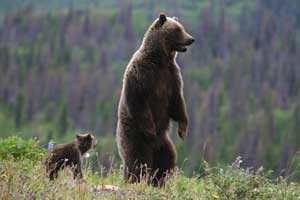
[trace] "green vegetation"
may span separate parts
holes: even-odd
[[[249,199],[258,199],[262,200],[267,199],[277,200],[296,199],[300,198],[300,182],[289,182],[281,176],[272,180],[268,178],[272,172],[266,172],[261,168],[255,171],[249,168],[245,170],[239,167],[241,162],[239,158],[230,166],[223,168],[210,166],[205,162],[202,163],[203,167],[203,172],[199,174],[195,173],[191,177],[187,177],[178,169],[170,177],[164,188],[153,188],[145,183],[133,184],[129,184],[124,182],[121,174],[115,164],[111,165],[108,172],[104,175],[102,170],[92,170],[92,164],[94,161],[90,158],[83,158],[84,168],[84,180],[73,180],[72,172],[68,169],[61,171],[57,180],[50,182],[46,176],[44,167],[45,151],[42,152],[33,140],[22,140],[22,147],[17,147],[16,145],[20,138],[13,137],[7,139],[1,140],[1,146],[14,146],[4,152],[7,157],[3,156],[3,150],[0,151],[0,199],[6,200],[17,199],[124,199],[149,199],[156,200],[171,199],[175,200],[202,199],[228,199],[232,200]],[[31,153],[36,152],[39,156],[32,157],[28,150],[29,146]],[[112,185],[117,188],[112,188],[107,185]],[[16,159],[16,152],[23,152],[18,154]]]
[[[202,171],[198,161],[206,160],[210,163],[225,165],[241,154],[244,160],[243,166],[257,169],[261,166],[274,170],[274,176],[282,175],[286,177],[290,168],[297,168],[299,160],[293,158],[300,147],[300,70],[298,63],[300,52],[300,8],[299,1],[266,0],[254,1],[232,0],[195,0],[139,1],[103,0],[99,1],[71,0],[39,0],[1,0],[0,8],[0,138],[16,135],[26,139],[37,137],[44,146],[52,139],[56,144],[72,140],[76,132],[91,131],[100,141],[96,152],[107,170],[111,162],[108,158],[112,155],[119,164],[115,139],[116,118],[123,73],[130,58],[139,45],[148,26],[157,17],[159,12],[164,11],[170,16],[177,16],[187,30],[195,37],[196,41],[186,53],[178,55],[178,62],[182,68],[184,83],[184,91],[190,120],[188,137],[183,143],[177,136],[176,124],[169,133],[176,146],[178,154],[178,164],[186,175],[192,175],[194,171]],[[300,176],[298,170],[293,177],[297,180]]]
[[[300,1],[265,0],[255,1],[233,0],[166,0],[132,1],[110,0],[93,1],[79,0],[0,0],[0,199],[184,199],[220,199],[224,200],[257,199],[300,199],[300,69],[299,65],[300,49]],[[187,30],[196,40],[187,53],[179,54],[177,59],[182,69],[185,96],[190,120],[188,138],[184,141],[178,139],[176,125],[170,127],[170,136],[175,143],[178,155],[177,170],[163,189],[153,188],[143,183],[135,185],[125,184],[121,177],[120,163],[115,140],[116,117],[123,73],[130,58],[139,45],[148,26],[163,10],[170,16],[177,16]],[[46,148],[49,141],[63,143],[74,139],[75,132],[91,131],[98,139],[97,148],[90,152],[90,157],[83,159],[85,181],[73,180],[70,171],[62,171],[57,181],[49,182],[44,173],[44,162],[47,152]],[[114,185],[120,188],[116,191],[100,189],[104,185]],[[233,166],[227,164],[240,155],[243,159],[243,163],[238,158]]]
[[[45,149],[38,148],[38,143],[37,141],[32,139],[28,140],[25,140],[19,137],[13,136],[6,139],[0,139],[0,158],[2,161],[11,159],[15,160],[24,159],[28,159],[33,161],[38,159],[44,157],[46,153]]]

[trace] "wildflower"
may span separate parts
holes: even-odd
[[[233,163],[232,162],[232,167],[236,168],[240,168],[240,166],[243,161],[242,162],[242,157],[240,156],[239,155]]]
[[[39,137],[38,136],[34,136],[33,139],[38,142],[39,141]]]
[[[292,186],[296,186],[298,184],[294,182],[290,182],[291,187]]]
[[[283,182],[284,180],[283,176],[279,176],[279,182]]]
[[[218,194],[212,194],[212,197],[215,199],[219,199],[220,198]]]
[[[17,149],[21,149],[22,147],[22,140],[20,138],[17,145]]]
[[[54,147],[54,145],[52,141],[51,140],[48,144],[48,151],[51,151]]]
[[[251,168],[247,167],[245,172],[245,176],[247,176],[247,177],[251,175],[250,169]]]
[[[3,178],[7,178],[7,176],[4,172],[1,176]]]
[[[89,152],[88,154],[87,152],[84,156],[85,158],[89,158],[90,156]]]
[[[223,176],[224,174],[224,170],[225,169],[221,168],[220,167],[219,174]]]

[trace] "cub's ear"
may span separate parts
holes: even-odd
[[[172,18],[176,21],[178,21],[178,17],[173,16]]]
[[[164,13],[160,13],[159,18],[159,23],[161,27],[167,20],[167,18],[165,14]]]
[[[76,138],[79,139],[80,139],[81,135],[77,133],[76,134]]]

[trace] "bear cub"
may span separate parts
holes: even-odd
[[[81,163],[81,159],[82,155],[92,148],[95,148],[97,141],[93,135],[89,133],[85,133],[87,134],[76,134],[76,139],[70,143],[59,145],[52,150],[49,154],[48,158],[47,158],[45,163],[46,167],[46,172],[50,179],[51,181],[55,178],[57,178],[59,170],[64,168],[66,166],[72,167],[74,175],[74,179],[77,178],[82,178]]]

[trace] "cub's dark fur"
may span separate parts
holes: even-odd
[[[77,134],[75,140],[69,143],[65,144],[59,145],[56,147],[50,152],[45,164],[46,166],[46,170],[48,177],[49,175],[50,180],[52,180],[58,176],[58,171],[66,166],[72,167],[72,168],[74,172],[74,180],[76,177],[81,178],[82,178],[81,164],[81,159],[80,159],[82,155],[92,148],[94,148],[97,143],[97,141],[94,137],[94,136],[89,133],[85,134]]]

